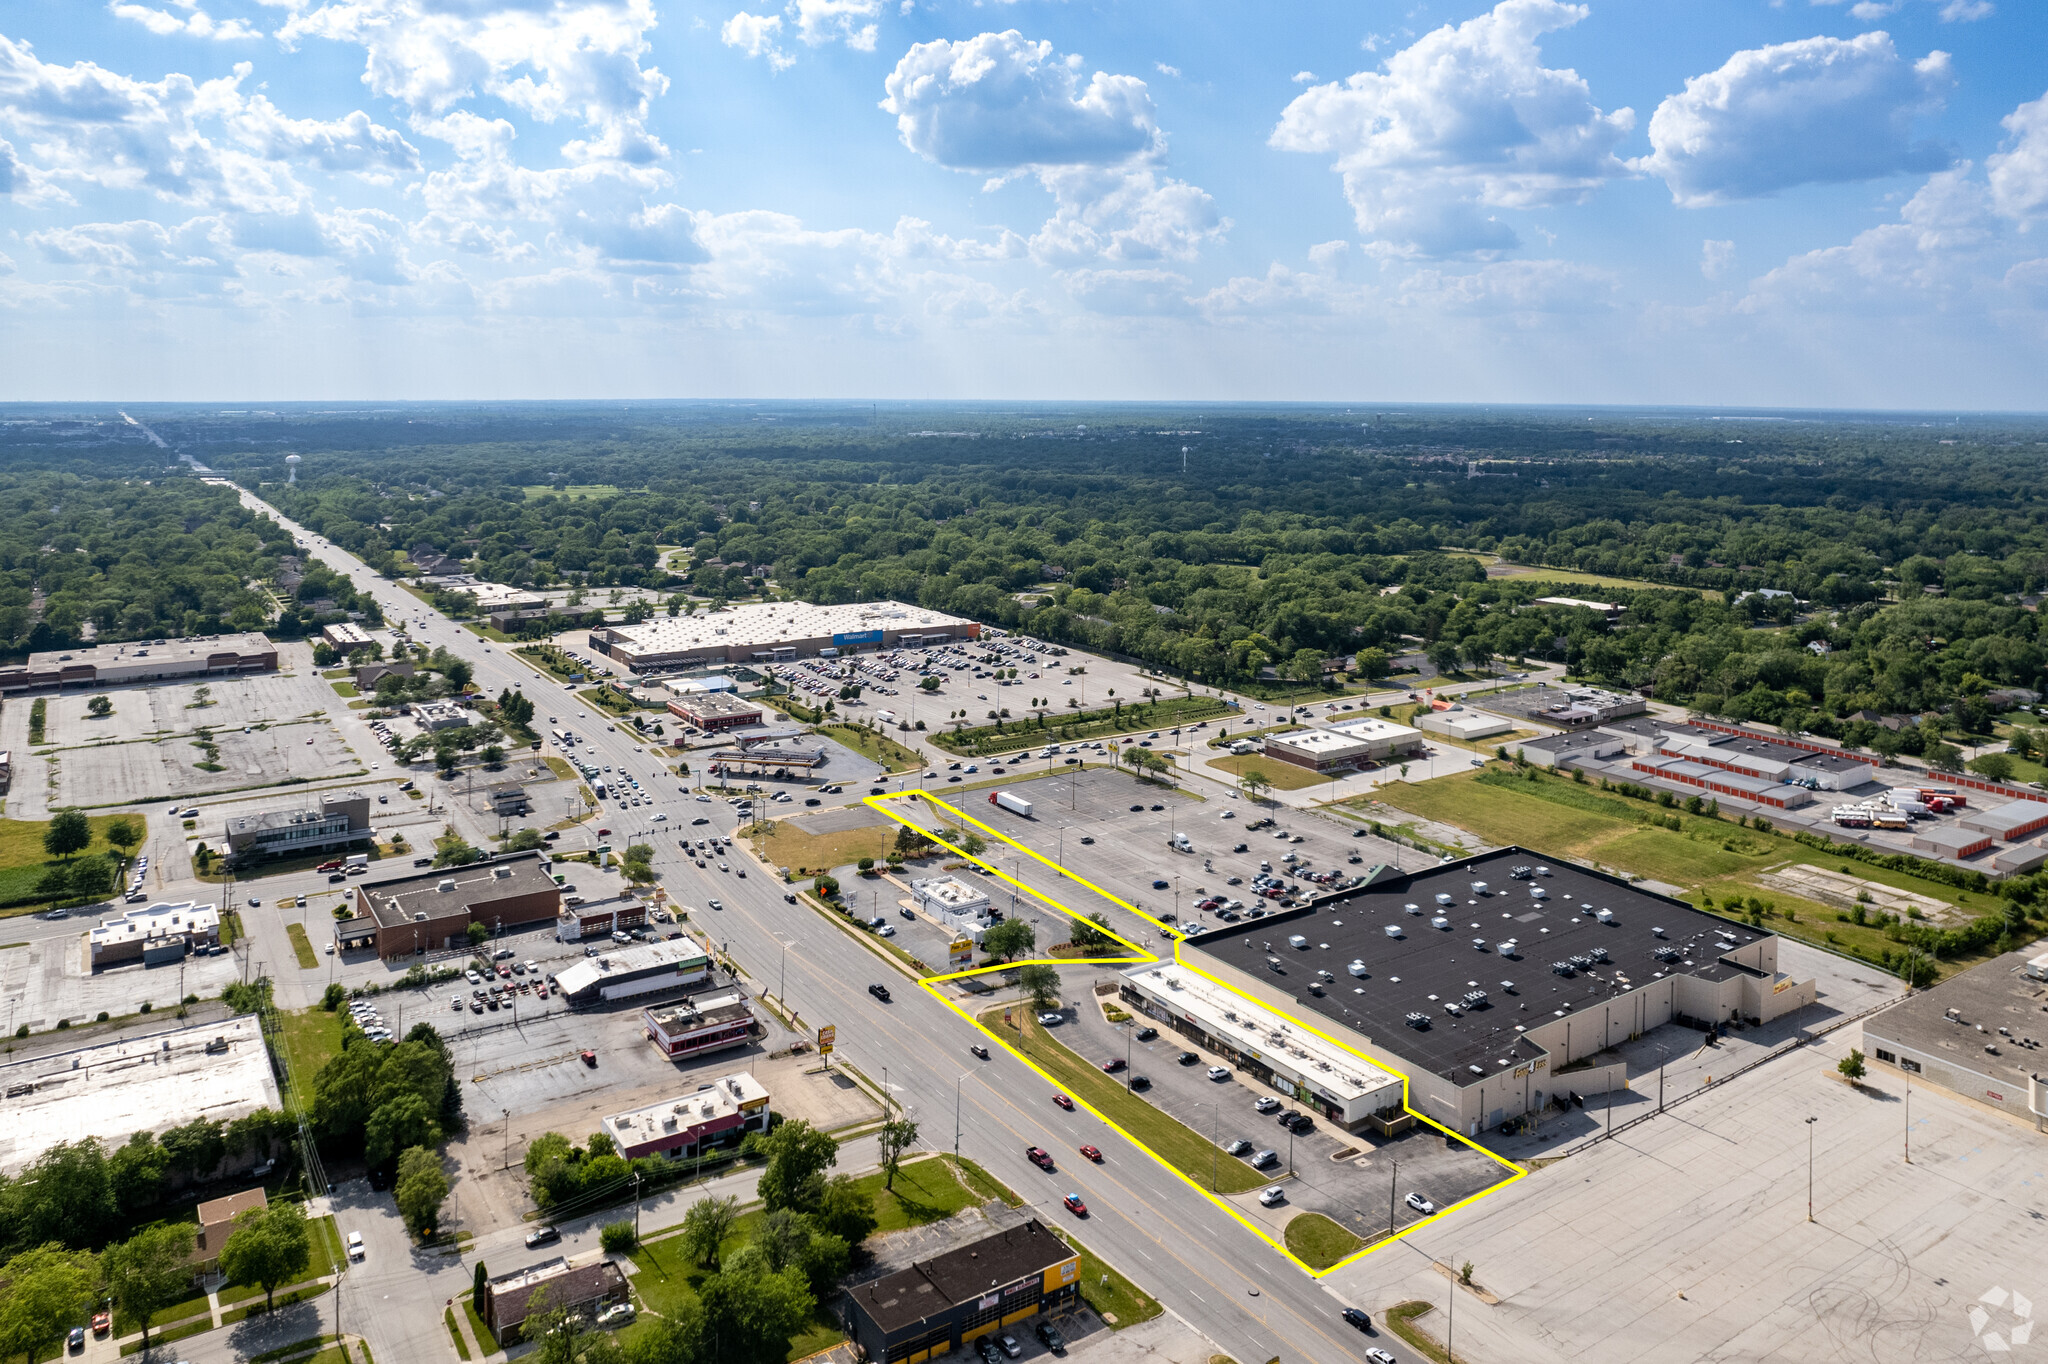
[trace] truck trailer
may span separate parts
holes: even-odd
[[[1030,801],[1001,790],[990,792],[988,799],[990,803],[1027,818],[1031,817],[1033,807]]]

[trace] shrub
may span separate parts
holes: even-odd
[[[68,1030],[70,1026],[70,1020],[67,1018],[60,1018],[55,1025],[57,1031]]]
[[[102,1010],[98,1013],[95,1022],[107,1022],[110,1018],[110,1012]]]
[[[625,1253],[634,1250],[638,1244],[633,1222],[622,1220],[605,1224],[601,1229],[600,1242],[603,1250],[610,1253]]]

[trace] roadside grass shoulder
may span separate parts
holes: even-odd
[[[1081,1292],[1084,1301],[1116,1332],[1159,1316],[1164,1310],[1160,1302],[1146,1293],[1127,1277],[1102,1260],[1061,1227],[1053,1230],[1078,1255]]]
[[[891,773],[917,769],[924,765],[924,759],[917,753],[885,735],[851,725],[830,723],[815,726],[816,733],[881,763]]]
[[[1245,1192],[1266,1182],[1259,1174],[1234,1157],[1220,1157],[1217,1145],[1125,1088],[1124,1084],[1052,1039],[1024,1006],[1011,1005],[1011,1023],[1005,1023],[1001,1006],[984,1012],[982,1024],[1053,1077],[1074,1097],[1085,1101],[1196,1183],[1207,1188],[1214,1176],[1219,1194]]]

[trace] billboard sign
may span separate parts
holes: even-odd
[[[821,1055],[829,1055],[834,1051],[836,1039],[836,1025],[823,1025],[818,1029],[817,1040],[818,1048]]]

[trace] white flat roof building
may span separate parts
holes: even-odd
[[[639,625],[595,628],[590,634],[591,646],[635,671],[710,663],[771,662],[835,651],[924,645],[979,637],[978,622],[894,601],[868,603],[825,605],[800,602],[749,603],[699,615],[655,619]]]
[[[160,1132],[202,1117],[233,1120],[265,1107],[281,1107],[268,1054],[255,1016],[245,1015],[194,1027],[183,1027],[0,1065],[0,1069],[0,1174],[14,1175],[54,1144],[96,1134],[116,1145],[137,1131]]]
[[[1422,730],[1469,741],[1510,732],[1514,727],[1512,722],[1502,717],[1461,708],[1454,708],[1446,711],[1425,713],[1417,718],[1417,727]]]
[[[1319,728],[1264,735],[1265,754],[1297,765],[1322,770],[1366,762],[1376,762],[1421,748],[1424,737],[1415,729],[1375,717],[1359,717]]]
[[[979,943],[982,935],[990,926],[990,899],[986,892],[953,876],[912,880],[911,889],[920,910]]]
[[[1140,967],[1124,974],[1126,997],[1135,993],[1144,1012],[1186,1033],[1190,1024],[1207,1044],[1248,1068],[1264,1071],[1267,1084],[1302,1100],[1335,1106],[1348,1129],[1372,1116],[1399,1113],[1403,1094],[1403,1078],[1330,1041],[1183,966],[1166,964]]]

